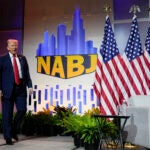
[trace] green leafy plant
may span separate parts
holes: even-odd
[[[99,128],[99,130],[101,130],[103,134],[103,137],[110,137],[115,138],[117,136],[118,128],[114,122],[112,121],[114,120],[106,120],[103,118],[98,118],[97,122],[98,120],[97,124],[98,122]]]
[[[97,122],[97,121],[94,117],[87,116],[86,121],[85,123],[81,134],[82,134],[81,139],[83,139],[85,143],[91,144],[92,143],[98,142],[99,136],[99,131],[100,129],[103,133],[103,137],[111,137],[115,138],[115,137],[117,134],[117,128],[115,124],[111,121],[108,121],[102,118],[99,118],[98,120],[100,122]]]
[[[88,116],[85,115],[85,119],[86,117],[84,124],[82,128],[81,135],[81,139],[83,139],[84,143],[88,143],[88,144],[97,142],[99,138],[99,134],[97,126],[95,119],[95,118]]]
[[[93,114],[99,114],[99,110],[98,108],[94,108],[90,110],[89,110],[83,115],[81,115],[70,113],[66,115],[63,115],[62,121],[58,123],[60,124],[59,125],[66,129],[65,130],[64,133],[72,132],[75,135],[79,135],[84,142],[85,143],[94,143],[98,141],[99,139],[99,133],[98,126],[99,124],[99,129],[103,131],[105,137],[108,136],[113,136],[115,137],[117,127],[116,126],[112,121],[106,121],[105,119],[101,118],[100,117],[97,123],[97,121],[93,116]]]
[[[56,128],[58,122],[57,118],[55,118],[57,117],[50,114],[46,111],[41,111],[36,114],[35,115],[35,124],[36,134],[39,135],[57,135],[57,133],[54,134],[53,132],[52,134],[52,130],[54,133],[54,129],[56,133],[57,129]]]
[[[29,135],[34,135],[32,134],[41,135],[48,136],[53,135],[57,135],[57,127],[58,127],[57,125],[59,121],[57,117],[51,113],[51,110],[49,109],[42,109],[44,110],[37,112],[39,113],[34,114],[31,112],[27,112],[24,118],[22,125],[22,133],[28,136]]]
[[[59,120],[57,125],[59,126],[58,129],[58,133],[61,135],[72,135],[72,132],[66,132],[65,133],[66,129],[65,125],[62,124],[64,123],[63,119],[70,115],[75,114],[76,113],[76,109],[72,107],[57,106],[54,108],[56,118],[58,119],[56,120]]]
[[[91,108],[93,109],[88,109],[84,114],[84,115],[93,116],[95,114],[99,114],[100,112],[99,108]]]
[[[83,125],[85,120],[83,116],[75,114],[69,114],[69,115],[64,117],[60,123],[61,126],[65,128],[64,134],[65,133],[71,132],[75,134],[80,134],[82,130]]]
[[[63,117],[70,115],[68,114],[72,114],[76,113],[76,108],[70,107],[68,107],[60,106],[59,105],[55,107],[54,110],[56,114],[59,119],[63,119]]]

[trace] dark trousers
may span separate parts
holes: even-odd
[[[26,100],[26,96],[24,96],[24,88],[23,90],[21,86],[18,86],[14,85],[14,89],[11,97],[9,98],[5,98],[5,96],[3,96],[2,101],[2,118],[3,130],[3,134],[5,139],[12,138],[13,135],[17,134],[20,129],[20,126],[23,118],[25,114],[27,109]],[[14,109],[14,104],[16,107],[16,113],[13,113]]]

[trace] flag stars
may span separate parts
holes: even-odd
[[[115,40],[113,31],[111,25],[109,18],[106,20],[106,24],[104,30],[104,36],[100,51],[101,54],[105,63],[110,60],[115,56],[120,53],[119,52],[119,51],[116,45],[117,45],[116,42],[116,40]]]
[[[127,47],[126,48],[125,53],[129,60],[132,60],[139,56],[143,53],[141,44],[140,39],[139,31],[138,30],[138,26],[137,19],[135,19],[134,18],[133,23],[131,26],[131,30],[130,35],[128,41]]]
[[[117,56],[119,56],[119,52],[112,30],[109,25],[111,25],[109,18],[107,18],[104,31],[107,34],[104,34],[102,45],[100,50],[101,56],[102,54],[103,61],[100,59],[98,62],[97,69],[95,77],[96,77],[96,81],[94,85],[94,90],[101,104],[100,107],[100,111],[102,114],[109,115],[119,114],[118,109],[118,104],[115,100],[119,101],[117,102],[122,102],[122,100],[130,98],[133,95],[145,95],[149,92],[150,86],[149,87],[149,82],[145,82],[145,81],[149,81],[149,75],[150,75],[148,71],[140,71],[146,67],[143,66],[149,67],[149,63],[145,63],[144,58],[143,52],[142,48],[139,34],[137,21],[135,16],[131,26],[131,30],[129,38],[126,46],[125,53],[128,59],[127,61],[123,54],[123,58]],[[150,27],[149,30],[145,45],[147,50],[150,54]],[[115,56],[118,57],[118,62],[120,63],[121,69],[118,65],[114,65],[117,59],[114,59]],[[114,93],[119,97],[115,99]],[[104,64],[108,62],[109,60],[109,64]],[[129,59],[130,63],[127,63]],[[108,27],[110,28],[108,31]],[[103,44],[107,44],[107,46],[105,45]],[[116,74],[117,72],[117,76],[116,78]],[[126,63],[126,65],[123,64]]]
[[[146,36],[145,46],[148,53],[150,54],[150,26],[148,29],[147,38]]]

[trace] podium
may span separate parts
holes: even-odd
[[[107,121],[109,118],[109,120],[113,119],[111,120],[115,119],[117,127],[118,127],[117,136],[114,140],[113,138],[113,140],[116,146],[118,146],[120,142],[120,150],[124,150],[123,134],[124,128],[127,121],[127,119],[131,116],[127,116],[113,115],[96,115],[96,114],[92,116],[96,119],[98,131],[99,131],[99,143],[98,150],[102,150],[102,145],[104,141],[108,148],[109,140],[110,137],[104,136],[105,133],[104,132],[101,128],[100,126],[100,122],[99,118],[104,119],[104,121]]]

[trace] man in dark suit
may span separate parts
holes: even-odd
[[[0,99],[2,103],[2,115],[3,131],[4,139],[6,140],[6,144],[11,145],[13,144],[12,139],[12,138],[18,141],[18,137],[17,134],[20,127],[21,122],[27,110],[26,100],[27,98],[27,86],[28,88],[29,94],[32,94],[33,91],[32,86],[32,82],[30,76],[28,64],[26,59],[25,56],[19,55],[17,54],[18,50],[18,40],[14,39],[8,39],[7,43],[7,47],[8,53],[5,55],[0,57]],[[14,117],[13,115],[14,103],[15,105],[17,110]]]

